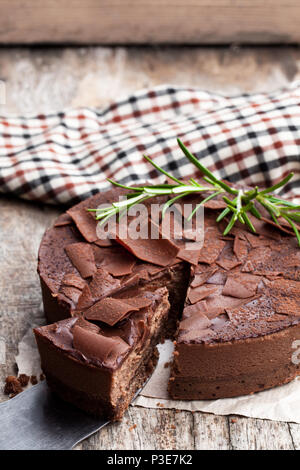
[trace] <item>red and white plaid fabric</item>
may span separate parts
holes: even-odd
[[[243,181],[249,185],[271,185],[291,171],[295,171],[295,177],[282,194],[288,197],[300,198],[300,85],[295,84],[289,88],[268,94],[258,94],[227,97],[195,89],[167,86],[161,86],[148,90],[140,91],[125,99],[115,102],[103,110],[86,108],[72,109],[53,114],[30,117],[0,117],[0,189],[2,193],[54,204],[72,204],[108,187],[107,176],[124,184],[137,183],[151,179],[155,184],[164,180],[142,156],[148,154],[155,162],[178,177],[196,175],[194,166],[189,163],[177,146],[176,137],[180,138],[199,159],[206,166],[220,177],[235,182]]]

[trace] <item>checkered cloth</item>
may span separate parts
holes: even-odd
[[[54,204],[72,204],[110,186],[105,178],[112,178],[124,184],[141,182],[149,180],[158,183],[165,179],[143,158],[143,154],[149,155],[154,161],[177,177],[196,176],[195,167],[187,161],[175,142],[178,136],[200,160],[219,177],[235,182],[243,181],[249,185],[270,185],[290,172],[295,171],[295,177],[282,194],[288,197],[300,198],[300,84],[295,84],[289,88],[268,94],[243,95],[228,97],[195,89],[167,86],[161,86],[148,90],[140,91],[129,97],[115,102],[103,110],[84,108],[68,110],[54,114],[15,118],[2,116],[0,120],[0,189],[2,193]]]

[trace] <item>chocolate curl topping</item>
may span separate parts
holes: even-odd
[[[88,212],[85,207],[79,207],[75,206],[75,207],[68,210],[67,213],[72,219],[81,234],[87,242],[95,242],[99,238],[96,233],[97,222],[94,217],[93,213]]]
[[[128,227],[128,233],[124,234],[122,230],[117,230],[115,234],[116,240],[118,243],[124,247],[131,253],[138,258],[144,261],[161,266],[168,266],[174,262],[179,251],[179,247],[170,240],[162,237],[159,227],[148,218],[141,227],[141,232],[145,238],[139,238],[135,239],[137,233],[131,234],[130,227]]]
[[[130,348],[126,342],[119,337],[110,338],[93,332],[79,326],[75,325],[73,329],[73,346],[85,356],[90,359],[95,359],[99,361],[104,365],[108,366],[112,366],[116,363],[117,359],[125,355]]]
[[[127,316],[128,313],[139,310],[146,307],[150,306],[152,302],[152,298],[140,297],[129,299],[121,299],[111,298],[107,297],[107,298],[101,300],[94,305],[86,311],[85,318],[89,320],[101,321],[111,326],[113,326]]]
[[[66,246],[65,250],[72,263],[78,270],[83,278],[87,278],[91,276],[96,272],[96,268],[93,249],[91,245],[83,242],[79,242]]]
[[[234,274],[229,274],[222,292],[223,295],[227,295],[233,297],[240,298],[240,299],[252,297],[256,294],[258,285],[261,279],[259,276],[243,273],[238,273]]]

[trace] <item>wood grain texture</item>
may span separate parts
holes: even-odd
[[[274,450],[291,450],[295,449],[293,440],[291,436],[288,423],[282,423],[271,421],[247,418],[243,418],[229,418],[230,434],[230,442],[233,450],[261,450],[265,449]],[[298,431],[300,427],[298,424]]]
[[[272,48],[251,48],[229,47],[211,48],[189,47],[157,47],[153,48],[133,47],[129,48],[119,47],[82,47],[78,48],[51,48],[47,49],[5,48],[0,49],[0,80],[4,80],[6,91],[6,103],[0,106],[0,113],[25,114],[56,111],[69,106],[94,106],[102,108],[117,98],[121,98],[141,88],[151,87],[165,83],[182,86],[197,87],[211,91],[231,95],[243,92],[268,92],[287,85],[290,81],[300,79],[300,50],[296,47]]]
[[[231,0],[191,0],[187,1],[171,0],[149,0],[145,1],[133,0],[88,0],[84,2],[77,0],[33,0],[29,2],[24,0],[0,0],[0,42],[5,44],[38,43],[44,42],[54,43],[133,44],[177,43],[194,44],[255,43],[291,43],[300,41],[299,22],[300,4],[295,0],[266,0],[262,2],[258,0],[245,0],[238,2]]]
[[[5,79],[7,94],[6,105],[0,106],[0,113],[22,114],[55,111],[67,106],[105,106],[114,99],[142,87],[155,85],[165,82],[182,85],[196,86],[230,94],[242,91],[265,91],[283,86],[299,76],[300,51],[294,48],[282,49],[250,49],[229,48],[213,49],[191,48],[89,48],[67,49],[0,49],[0,79]],[[108,426],[76,447],[76,449],[279,449],[300,449],[300,425],[291,423],[280,423],[234,416],[230,417],[215,416],[207,413],[130,407],[122,422]],[[59,209],[8,198],[0,195],[0,340],[5,342],[6,352],[6,361],[0,361],[0,401],[7,399],[3,394],[4,379],[9,374],[16,373],[15,362],[19,342],[30,325],[44,323],[38,277],[36,273],[37,251],[43,233],[60,211]]]

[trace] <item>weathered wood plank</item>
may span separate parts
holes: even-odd
[[[164,83],[190,87],[196,87],[230,95],[242,92],[266,92],[285,86],[291,81],[299,78],[300,50],[292,47],[275,49],[265,48],[181,48],[177,47],[167,48],[113,48],[98,47],[94,48],[36,49],[31,50],[5,48],[0,50],[0,79],[5,82],[6,92],[6,103],[0,106],[0,113],[28,114],[56,111],[69,106],[91,106],[104,107],[110,102],[142,88],[155,86]]]
[[[228,419],[229,427],[230,444],[232,449],[237,450],[288,450],[294,450],[294,445],[291,436],[288,423],[284,423],[257,419],[236,417],[232,417]]]
[[[291,43],[300,41],[299,22],[300,7],[298,1],[270,0],[262,2],[258,0],[245,0],[241,3],[230,0],[193,0],[186,2],[175,0],[150,0],[143,2],[136,0],[103,0],[88,0],[84,2],[77,0],[46,0],[42,2],[35,0],[28,2],[24,0],[1,0],[0,33],[0,43],[12,44],[45,42],[49,43],[138,44],[170,43],[201,44],[217,44],[237,42],[244,43]]]
[[[6,364],[0,364],[0,401],[8,398],[3,395],[3,388],[4,380],[7,375],[16,373],[15,357],[18,352],[18,344],[27,330],[30,324],[38,324],[44,321],[41,302],[41,295],[38,277],[36,271],[37,252],[43,232],[60,211],[56,208],[41,207],[29,203],[1,198],[0,203],[0,312],[0,336],[4,340],[6,349]]]
[[[113,424],[106,427],[101,431],[82,443],[81,448],[85,450],[90,449],[132,450],[143,449],[150,450],[171,449],[194,449],[193,420],[192,412],[177,412],[174,410],[160,410],[148,409],[140,407],[130,407],[128,411],[125,415],[122,422]]]
[[[216,416],[211,414],[197,412],[193,414],[194,423],[194,427],[195,449],[202,450],[226,450],[230,449],[230,441],[229,432],[228,421],[227,417],[220,416]]]
[[[288,425],[294,447],[296,450],[300,450],[300,424],[290,423]]]

